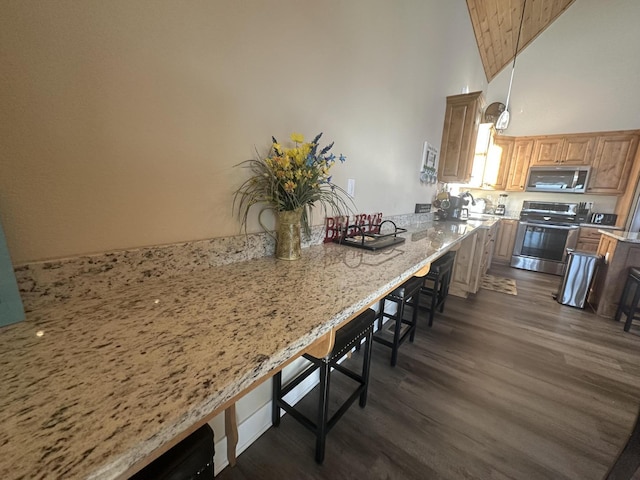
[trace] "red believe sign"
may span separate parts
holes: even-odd
[[[360,233],[379,233],[380,224],[382,223],[382,212],[373,214],[360,214],[354,215],[352,223],[349,222],[350,216],[326,217],[325,226],[325,236],[324,243],[330,242],[337,238],[344,236],[348,236]]]

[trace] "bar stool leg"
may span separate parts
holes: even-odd
[[[420,289],[414,294],[414,298],[412,298],[412,310],[411,333],[409,338],[410,342],[414,342],[418,321],[419,306],[420,298]]]
[[[621,300],[616,311],[615,320],[619,321],[623,312],[625,306],[625,302],[626,300],[631,286],[630,277],[628,277],[622,292]]]
[[[444,309],[445,302],[448,295],[450,280],[451,274],[451,270],[448,270],[443,277],[442,292],[442,301],[441,301],[439,309],[440,313],[443,313]]]
[[[628,308],[627,314],[627,318],[624,327],[624,331],[629,331],[637,309],[638,304],[640,301],[640,286],[634,281],[635,291],[632,302]]]
[[[282,375],[281,370],[275,374],[273,378],[272,401],[272,425],[277,428],[280,424],[280,407],[278,403],[281,395],[282,381]]]
[[[325,454],[325,447],[327,431],[327,425],[329,405],[329,395],[330,373],[331,369],[330,362],[326,361],[322,363],[319,369],[320,375],[320,386],[318,412],[316,442],[316,452],[315,459],[317,463],[322,464]]]
[[[391,366],[396,366],[400,342],[400,333],[402,325],[402,319],[404,315],[404,301],[400,301],[397,308],[395,321],[396,323],[394,329],[394,338],[392,347]]]
[[[373,339],[373,335],[372,330],[369,330],[365,340],[365,347],[363,363],[362,376],[364,380],[363,390],[360,395],[359,404],[361,408],[365,407],[367,402],[367,398],[369,381],[369,375],[371,359],[372,355]]]
[[[439,277],[434,278],[433,291],[431,297],[431,306],[429,314],[429,318],[428,327],[432,327],[436,309],[436,307],[440,294],[439,292],[440,288],[440,281]]]

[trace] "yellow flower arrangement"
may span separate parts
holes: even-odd
[[[329,209],[335,215],[341,215],[349,209],[342,195],[345,191],[331,182],[330,169],[336,163],[336,156],[330,152],[334,142],[323,148],[318,147],[322,133],[318,134],[311,142],[305,142],[304,136],[299,133],[292,133],[290,138],[294,145],[286,149],[273,136],[270,152],[266,158],[248,160],[238,165],[250,169],[253,175],[242,184],[234,194],[234,205],[245,231],[249,209],[258,203],[264,205],[260,213],[269,208],[280,212],[302,209],[301,224],[306,235],[310,234],[309,220],[311,208],[317,204],[322,205],[328,213]],[[340,154],[337,158],[341,163],[347,158]]]

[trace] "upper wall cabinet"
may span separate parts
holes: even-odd
[[[485,169],[491,173],[485,175],[485,185],[496,190],[506,190],[508,184],[509,170],[514,149],[515,141],[515,137],[496,136],[489,151],[488,158],[488,167]]]
[[[505,190],[512,191],[524,191],[535,141],[530,137],[519,137],[515,139],[513,153],[510,165],[507,184]]]
[[[447,97],[445,117],[438,170],[438,180],[446,183],[467,183],[471,178],[472,169],[478,130],[484,104],[482,92],[475,92],[464,94]]]
[[[595,154],[591,163],[592,167],[587,193],[619,195],[625,192],[638,144],[638,134],[632,134],[620,133],[618,134],[605,134],[598,136],[595,150]]]
[[[564,141],[564,138],[560,137],[540,137],[535,139],[533,149],[533,154],[531,162],[531,166],[546,165],[555,165],[559,164]]]
[[[547,166],[551,165],[555,166],[566,165],[585,165],[590,164],[593,156],[596,137],[592,135],[584,135],[557,135],[536,137],[535,140],[531,166]]]
[[[594,151],[594,147],[597,139],[592,135],[571,135],[569,136],[565,136],[563,147],[560,159],[560,163],[570,165],[587,165],[591,163]]]

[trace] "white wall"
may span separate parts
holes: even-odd
[[[637,24],[640,17],[640,0],[577,0],[560,17],[519,55],[517,59],[510,103],[511,123],[505,133],[509,135],[528,135],[634,129],[640,128],[640,94],[638,88],[640,73],[640,29]],[[505,103],[511,70],[510,64],[489,84],[487,96],[488,104],[497,101]]]
[[[415,0],[328,0],[321,2],[290,0],[228,0],[185,2],[162,0],[147,2],[126,0],[102,1],[98,0],[42,2],[0,0],[0,57],[3,63],[0,78],[0,216],[14,263],[96,252],[237,234],[240,226],[231,211],[232,193],[244,177],[234,165],[268,146],[272,134],[283,140],[294,130],[311,137],[321,130],[349,160],[334,169],[334,180],[344,188],[348,177],[356,180],[356,202],[359,212],[411,213],[416,202],[431,201],[433,190],[417,182],[423,140],[440,145],[446,95],[487,88],[464,0],[450,2]],[[259,230],[254,218],[249,230]]]

